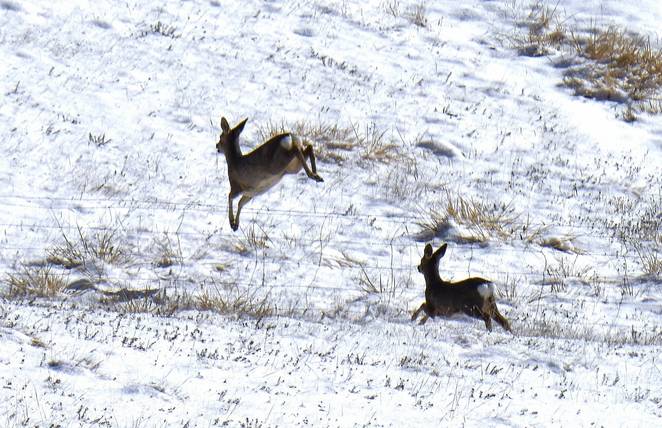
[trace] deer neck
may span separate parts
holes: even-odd
[[[223,145],[224,154],[227,162],[229,166],[234,165],[238,160],[242,158],[242,154],[238,138],[232,141],[228,141],[227,143]]]
[[[442,286],[446,284],[440,277],[438,270],[438,263],[432,263],[424,268],[424,275],[426,287],[435,287]]]

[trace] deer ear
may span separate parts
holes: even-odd
[[[221,126],[223,133],[227,134],[228,132],[229,134],[230,129],[229,125],[225,117],[222,117],[221,120]]]
[[[424,251],[424,256],[427,258],[431,257],[433,252],[432,246],[429,242],[428,244],[426,244]]]
[[[233,132],[237,135],[238,135],[242,132],[245,125],[248,119],[249,118],[246,118],[238,124],[234,129]]]
[[[438,258],[442,258],[445,254],[447,249],[447,243],[445,243],[435,252],[435,256]]]

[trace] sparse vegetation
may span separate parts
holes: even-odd
[[[612,198],[609,203],[610,216],[604,225],[612,238],[617,240],[634,253],[638,259],[643,274],[652,277],[658,277],[662,275],[662,258],[659,251],[662,246],[662,203],[662,196],[658,194],[653,194],[646,198],[626,198],[619,196]]]
[[[172,25],[166,24],[159,20],[155,23],[150,25],[150,31],[153,33],[158,34],[165,37],[172,38],[177,38],[180,36],[176,34],[176,27]]]
[[[88,142],[97,146],[98,147],[102,147],[108,144],[113,141],[110,138],[106,138],[105,132],[104,134],[94,135],[90,132],[88,135]]]
[[[419,27],[427,27],[428,23],[426,9],[426,5],[424,2],[420,2],[413,5],[408,6],[404,12],[401,9],[400,1],[396,0],[386,0],[382,5],[383,10],[389,15],[395,18],[403,17],[413,24]]]
[[[420,2],[414,5],[410,7],[410,8],[405,15],[409,21],[419,27],[427,27],[428,22],[425,3]]]
[[[554,52],[563,53],[566,70],[564,74],[563,84],[574,91],[576,95],[602,100],[616,101],[626,105],[619,117],[628,122],[636,121],[636,112],[645,112],[657,114],[662,112],[662,50],[652,44],[649,38],[615,26],[596,27],[585,30],[572,28],[558,16],[558,7],[550,7],[542,3],[535,3],[526,17],[518,24],[525,30],[513,37],[513,43],[521,54],[532,56],[548,55]]]
[[[556,320],[550,320],[543,315],[534,319],[525,321],[521,323],[517,330],[518,335],[528,337],[541,337],[551,339],[558,339],[581,340],[588,342],[604,343],[610,346],[623,345],[633,345],[656,346],[662,344],[662,331],[656,326],[650,330],[640,329],[632,327],[605,330],[601,328],[597,328],[592,324],[584,322],[563,322]]]
[[[591,279],[595,279],[596,275],[592,267],[583,265],[579,261],[578,255],[571,259],[563,256],[556,259],[554,263],[550,264],[545,267],[545,284],[550,286],[552,292],[561,292],[567,289],[569,281],[574,281],[585,284],[589,284]]]

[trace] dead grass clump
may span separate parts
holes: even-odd
[[[378,129],[376,124],[367,124],[362,128],[357,125],[352,125],[352,130],[356,144],[359,148],[360,157],[364,160],[375,161],[386,163],[400,158],[398,145],[391,140],[386,138],[386,130],[382,130]]]
[[[142,295],[132,299],[118,299],[112,296],[104,301],[111,308],[121,313],[148,313],[159,316],[172,316],[178,312],[190,310],[215,312],[224,315],[230,315],[260,319],[276,314],[276,307],[271,304],[268,295],[261,297],[256,293],[233,286],[226,290],[205,290],[198,294],[193,294],[186,292],[170,296],[163,293],[151,293],[152,290],[136,291]]]
[[[644,274],[645,275],[653,277],[658,277],[662,276],[662,258],[660,253],[660,249],[662,246],[662,238],[661,240],[650,245],[644,245],[640,243],[636,243],[633,245],[636,252]]]
[[[181,244],[177,235],[176,242],[173,242],[168,234],[164,233],[162,237],[158,237],[153,240],[157,251],[157,256],[154,262],[155,266],[159,268],[169,268],[176,264],[181,265],[183,262],[183,258]]]
[[[519,220],[520,217],[509,204],[486,203],[462,197],[461,195],[453,196],[447,193],[446,202],[439,208],[429,210],[417,224],[420,228],[418,238],[424,240],[429,240],[435,237],[439,237],[453,242],[466,243],[485,243],[493,239],[505,241],[518,239],[528,242],[536,242],[540,240],[546,228],[545,226],[534,226]]]
[[[64,274],[53,272],[51,266],[39,266],[23,265],[14,273],[7,274],[6,281],[9,287],[4,296],[10,298],[33,297],[53,297],[58,295],[66,288],[67,284]]]
[[[567,235],[560,237],[555,236],[553,237],[544,237],[536,242],[542,247],[551,248],[557,251],[566,253],[583,254],[583,252],[580,248],[576,247],[573,243],[576,237]]]
[[[223,293],[219,291],[211,292],[208,290],[203,291],[200,295],[194,297],[193,302],[196,309],[201,310],[212,311],[220,314],[244,316],[257,319],[261,319],[275,314],[276,310],[271,303],[268,295],[260,297],[255,293],[247,290],[243,290],[233,287],[229,292]]]
[[[655,48],[648,38],[614,26],[603,28],[592,28],[587,31],[568,28],[558,17],[556,6],[551,8],[541,3],[535,3],[528,14],[518,25],[526,30],[512,37],[512,42],[521,54],[531,56],[547,55],[554,51],[573,55],[562,82],[565,86],[572,89],[578,95],[599,100],[608,100],[627,104],[626,110],[618,116],[627,121],[636,121],[636,112],[646,112],[656,114],[662,112],[662,50]]]
[[[605,30],[595,29],[587,35],[572,35],[572,44],[578,56],[589,61],[568,70],[564,82],[567,86],[573,88],[576,94],[592,98],[612,100],[633,104],[636,109],[648,112],[648,106],[653,106],[660,102],[662,83],[662,51],[653,48],[649,39],[616,27],[609,27]]]
[[[124,246],[119,238],[116,230],[103,228],[94,231],[90,234],[85,233],[81,227],[77,226],[75,236],[68,236],[64,229],[61,230],[62,233],[63,243],[48,250],[48,260],[50,263],[60,265],[70,269],[84,266],[94,261],[99,261],[118,266],[125,265],[131,262],[132,258],[128,249]]]

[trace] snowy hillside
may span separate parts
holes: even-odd
[[[569,44],[608,28],[643,36],[658,53],[662,3],[566,0],[544,6],[516,1],[391,0],[349,1],[84,1],[0,0],[0,185],[0,425],[5,426],[472,426],[656,426],[662,422],[662,173],[662,119],[659,86],[633,114],[631,92],[623,90],[591,98],[575,96],[578,71],[593,70],[575,50],[550,43],[540,55],[530,47],[531,28],[550,13],[550,31],[563,25]],[[241,143],[245,153],[279,130],[295,130],[314,144],[321,183],[293,174],[243,208],[239,231],[231,231],[227,213],[228,178],[225,157],[216,150],[222,115],[233,125],[248,117]],[[450,244],[439,270],[443,279],[483,276],[497,283],[499,308],[513,325],[513,335],[465,316],[432,319],[420,327],[409,318],[424,300],[424,278],[416,269],[426,242]]]

